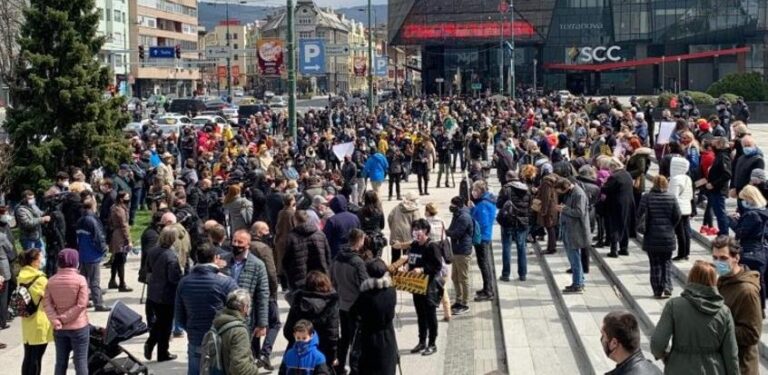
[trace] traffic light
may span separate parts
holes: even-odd
[[[178,59],[182,58],[181,57],[181,49],[180,45],[177,44],[175,47],[175,57]]]
[[[143,45],[139,45],[138,48],[139,59],[142,60],[144,60],[145,56],[144,46]]]

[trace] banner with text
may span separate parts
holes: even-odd
[[[260,74],[267,77],[278,77],[283,73],[284,65],[283,42],[281,39],[273,38],[265,38],[257,41],[257,51]]]

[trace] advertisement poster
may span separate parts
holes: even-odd
[[[277,77],[282,74],[284,67],[283,41],[281,39],[271,38],[266,38],[258,41],[257,45],[258,63],[261,76],[273,77]]]
[[[355,57],[354,68],[354,72],[356,76],[361,77],[365,76],[366,74],[366,70],[367,66],[366,62],[367,58],[365,57],[357,57],[356,59]]]
[[[227,76],[227,67],[225,66],[218,66],[217,69],[217,74],[219,78],[226,78]]]

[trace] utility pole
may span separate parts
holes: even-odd
[[[231,81],[232,83],[231,70],[231,50],[229,47],[231,46],[230,41],[231,37],[230,30],[229,5],[229,1],[226,1],[225,5],[226,17],[226,45],[229,52],[226,59],[227,65],[227,86],[226,84],[227,89],[228,99],[231,100],[232,96]]]
[[[372,27],[372,0],[367,0],[368,31],[368,62],[367,66],[368,80],[368,106],[370,113],[373,113],[374,107],[373,73],[373,66],[374,61],[373,50]]]
[[[295,5],[293,0],[287,0],[287,18],[287,50],[288,55],[287,59],[288,65],[288,113],[288,125],[291,130],[292,139],[296,142],[297,133],[296,112],[296,59],[294,31],[294,27]]]
[[[510,95],[514,101],[516,93],[515,84],[516,84],[515,79],[515,34],[516,30],[515,25],[515,21],[514,0],[509,0],[510,4],[510,15],[512,32],[511,33],[511,57],[510,74],[511,78],[510,89]]]
[[[499,95],[504,95],[504,59],[505,52],[504,43],[504,26],[505,16],[502,5],[499,10],[500,10],[500,33],[499,66]]]

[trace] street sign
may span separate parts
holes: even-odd
[[[175,47],[149,47],[149,54],[151,58],[175,58]]]
[[[300,39],[299,44],[300,47],[299,52],[299,70],[302,75],[325,75],[325,45],[323,39]]]
[[[444,82],[444,78],[436,78],[435,81],[437,83],[442,83]]]
[[[213,47],[207,47],[205,50],[205,54],[206,58],[225,58],[230,56],[231,51],[230,47],[226,46],[217,46]]]
[[[330,44],[325,46],[325,51],[326,55],[331,56],[349,56],[350,52],[350,47],[346,44]]]
[[[376,56],[375,61],[375,69],[374,73],[375,75],[380,77],[385,76],[387,76],[388,72],[387,73],[388,63],[388,57],[386,56]]]
[[[482,84],[480,83],[472,83],[471,85],[471,89],[474,90],[481,90],[482,88]]]

